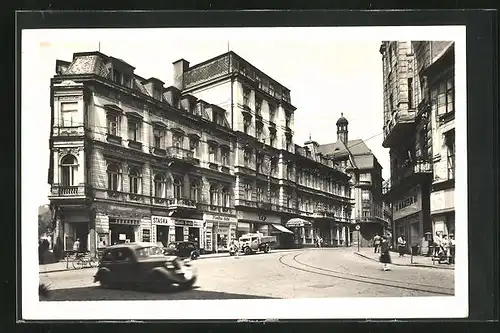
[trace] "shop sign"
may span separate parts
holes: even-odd
[[[122,241],[126,240],[126,234],[119,234],[119,240],[121,241],[124,240]]]
[[[236,218],[232,216],[223,215],[211,214],[205,214],[204,218],[206,221],[223,222],[236,223]]]
[[[180,220],[175,219],[176,220],[173,220],[175,226],[180,226],[193,227],[197,227],[201,228],[203,226],[203,222],[201,221]]]
[[[238,218],[242,220],[246,220],[251,221],[258,223],[265,223],[278,224],[281,222],[281,218],[279,216],[261,212],[257,213],[253,212],[247,212],[239,211],[238,214]]]
[[[142,232],[142,241],[145,242],[151,242],[151,236],[150,229],[143,229]]]
[[[161,216],[152,216],[152,224],[158,224],[169,225],[173,225],[173,223],[171,219],[167,217]]]

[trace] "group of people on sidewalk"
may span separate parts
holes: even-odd
[[[455,242],[453,234],[447,235],[440,232],[436,232],[436,237],[434,237],[434,250],[433,257],[437,257],[441,263],[453,264],[455,255]]]

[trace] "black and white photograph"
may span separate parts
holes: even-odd
[[[178,28],[132,29],[35,29],[22,31],[22,122],[22,282],[23,318],[39,320],[153,319],[428,318],[463,318],[468,316],[467,171],[465,26],[373,27]],[[38,213],[38,228],[33,225]]]

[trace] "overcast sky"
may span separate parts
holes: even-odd
[[[29,141],[29,148],[36,156],[36,167],[29,170],[36,182],[32,188],[38,204],[48,203],[47,173],[49,153],[48,137],[50,129],[50,79],[54,74],[56,59],[71,61],[73,53],[99,50],[108,55],[123,59],[136,68],[135,73],[145,78],[156,77],[164,81],[166,87],[172,84],[172,62],[184,57],[193,65],[223,53],[230,49],[291,90],[292,104],[297,107],[295,114],[295,143],[302,145],[309,137],[321,144],[334,142],[336,138],[336,121],[342,112],[349,122],[349,139],[363,139],[376,156],[383,168],[384,179],[389,177],[388,150],[382,147],[383,106],[382,66],[379,48],[383,35],[366,33],[346,34],[346,28],[283,28],[199,29],[105,29],[80,29],[24,31],[22,49],[23,105],[23,140],[25,145],[28,134],[33,139]]]

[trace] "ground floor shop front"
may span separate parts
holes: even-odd
[[[305,247],[316,246],[318,239],[322,239],[322,246],[330,247],[347,246],[351,246],[352,234],[352,226],[347,223],[341,223],[330,220],[322,219],[321,220],[298,218],[292,218],[285,222],[286,227],[294,232],[294,247]]]
[[[247,233],[260,233],[266,236],[276,236],[276,241],[275,248],[292,248],[293,246],[294,232],[282,225],[282,217],[276,213],[265,211],[258,212],[252,211],[237,211],[237,236],[238,238]]]

